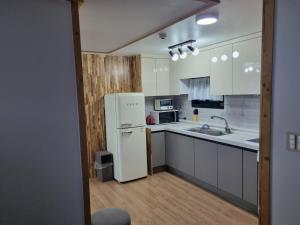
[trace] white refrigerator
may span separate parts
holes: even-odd
[[[143,93],[118,93],[105,96],[105,110],[106,130],[107,150],[113,154],[114,170],[114,178],[120,182],[124,182],[148,176],[147,175],[147,164],[146,141],[145,114],[145,98]]]

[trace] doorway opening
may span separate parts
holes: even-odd
[[[72,9],[75,51],[78,95],[78,103],[80,120],[81,136],[82,157],[85,204],[86,224],[90,224],[90,213],[96,210],[107,207],[125,207],[136,220],[134,224],[144,224],[156,216],[157,221],[150,221],[154,224],[192,224],[201,222],[214,224],[214,220],[222,222],[227,221],[229,225],[235,222],[239,224],[257,224],[257,219],[243,210],[202,189],[178,177],[166,172],[159,173],[144,180],[140,180],[120,186],[117,182],[105,183],[101,184],[95,178],[89,179],[95,175],[92,169],[93,165],[91,152],[88,152],[88,146],[91,142],[91,137],[87,135],[87,125],[94,112],[86,112],[85,94],[84,90],[90,88],[104,89],[103,85],[87,87],[84,81],[82,70],[86,70],[91,74],[95,68],[89,67],[92,63],[96,63],[98,71],[105,67],[104,73],[110,77],[115,68],[114,63],[122,64],[121,68],[130,75],[127,79],[121,78],[114,88],[121,92],[141,91],[142,81],[137,78],[140,71],[141,57],[137,56],[116,56],[115,54],[107,56],[107,52],[102,53],[86,51],[86,55],[82,54],[79,25],[79,6],[77,1],[72,1]],[[264,225],[270,224],[269,212],[270,206],[270,133],[272,66],[274,0],[263,0],[262,53],[261,69],[260,124],[259,197],[259,224]],[[228,211],[238,216],[244,221],[237,221],[231,218],[225,218]],[[158,30],[152,31],[141,37],[141,39],[162,30],[161,26]],[[224,212],[224,217],[216,218],[215,211]],[[96,135],[105,137],[104,127],[101,131],[96,131]],[[104,81],[110,84],[115,81],[116,77]],[[185,218],[180,217],[180,209],[184,212]],[[185,15],[175,22],[177,22],[189,17]],[[212,7],[218,1],[212,1],[215,3],[204,9]],[[119,87],[126,83],[127,87]],[[193,10],[191,15],[196,14]],[[133,43],[129,42],[125,46]],[[81,63],[86,60],[86,64]],[[185,202],[185,206],[180,203]],[[102,98],[99,105],[100,109]],[[93,52],[92,56],[88,55]]]

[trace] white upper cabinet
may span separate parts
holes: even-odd
[[[164,59],[146,58],[142,58],[141,63],[142,83],[143,93],[147,96],[155,96],[170,95],[170,84],[169,69],[170,71],[169,64],[169,59]]]
[[[142,80],[143,90],[146,96],[178,95],[187,93],[185,79],[204,77],[210,77],[210,87],[212,95],[241,95],[260,94],[261,62],[261,33],[257,33],[220,43],[200,49],[199,55],[195,56],[189,53],[187,59],[180,59],[174,62],[168,59],[159,58],[159,56],[149,56],[142,58]]]
[[[261,37],[257,37],[252,39],[236,42],[232,44],[217,48],[211,50],[211,56],[210,60],[211,70],[210,82],[211,86],[211,94],[216,95],[245,95],[260,94],[261,65]]]
[[[172,75],[181,79],[195,78],[202,77],[206,77],[210,75],[210,71],[209,62],[210,52],[208,51],[200,51],[198,55],[194,56],[190,54],[187,55],[189,56],[185,59],[180,59],[177,61],[171,61],[171,67]]]
[[[156,60],[152,58],[142,58],[141,61],[142,66],[141,67],[142,85],[143,91],[146,97],[147,96],[155,96],[156,94]]]
[[[214,95],[231,95],[232,93],[233,88],[232,57],[232,45],[228,45],[221,47],[211,50],[210,59],[211,70],[210,77],[210,84],[211,94]]]
[[[260,94],[261,65],[261,37],[233,44],[233,94],[239,95],[242,94]]]
[[[169,59],[156,59],[156,71],[157,69],[156,78],[156,94],[157,96],[170,95],[170,82],[169,84],[170,78],[170,65]]]
[[[183,94],[180,90],[181,90],[181,79],[188,79],[193,78],[206,77],[210,76],[210,51],[206,50],[204,51],[200,51],[198,55],[194,56],[190,54],[187,55],[189,56],[185,59],[180,59],[177,61],[170,61],[170,92],[172,95],[176,95]]]

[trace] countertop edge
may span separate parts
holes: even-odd
[[[156,129],[154,129],[150,128],[152,133],[161,132],[172,132],[193,137],[202,139],[215,142],[231,145],[236,147],[243,148],[259,152],[259,145],[257,146],[253,146],[253,144],[243,143],[247,141],[237,141],[220,138],[221,137],[210,136],[203,134],[196,133],[188,131],[181,129],[176,128],[172,128],[165,126],[167,127]]]

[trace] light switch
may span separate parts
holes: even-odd
[[[292,151],[296,150],[296,142],[297,144],[296,139],[296,135],[291,133],[289,133],[288,136],[288,149],[290,150],[294,150]]]
[[[297,150],[300,151],[300,135],[297,135],[297,140],[296,147],[297,145]]]

